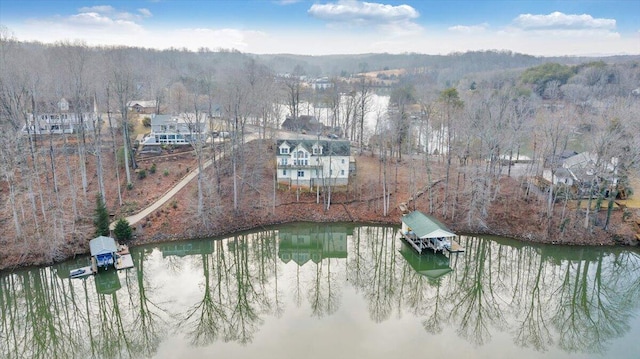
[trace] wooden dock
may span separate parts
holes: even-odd
[[[128,248],[126,245],[119,245],[115,264],[114,262],[114,267],[118,270],[126,269],[134,267],[133,260]]]
[[[119,255],[114,265],[117,270],[127,269],[130,268],[134,267],[134,266],[131,254],[125,254],[123,255]]]
[[[446,249],[451,253],[456,253],[465,252],[465,248],[461,246],[458,242],[452,239],[450,248]]]
[[[408,234],[399,229],[398,232],[401,239],[415,249],[418,254],[422,254],[426,249],[432,250],[433,252],[444,251],[437,248],[431,240],[418,238],[417,236]],[[450,246],[444,248],[447,252],[452,253],[458,253],[465,252],[465,249],[458,242],[453,239],[449,239],[450,243]]]

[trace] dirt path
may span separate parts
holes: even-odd
[[[195,178],[197,177],[200,172],[199,168],[197,167],[188,174],[161,197],[139,212],[125,218],[131,226],[133,226],[165,204],[166,203]],[[252,133],[245,136],[245,143],[252,141],[258,138],[258,134]],[[207,160],[202,167],[204,171],[207,168],[212,164],[213,160]],[[115,221],[110,224],[111,231],[115,228],[117,221]],[[220,159],[224,158],[224,155],[221,155]]]

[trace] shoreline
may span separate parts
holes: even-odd
[[[294,223],[352,223],[362,225],[400,226],[400,211],[396,209],[386,217],[378,217],[374,219],[367,219],[354,218],[346,210],[342,211],[343,215],[321,215],[319,219],[316,213],[311,213],[317,216],[301,216],[294,218],[278,218],[271,220],[254,222],[250,225],[221,227],[206,231],[191,230],[181,235],[168,233],[156,233],[149,235],[143,235],[126,243],[131,248],[144,245],[182,241],[214,239],[244,232],[259,230],[270,227]],[[526,243],[545,245],[557,245],[583,247],[597,247],[601,246],[618,247],[638,247],[634,244],[615,240],[613,234],[608,238],[602,238],[598,239],[592,236],[586,240],[584,238],[564,241],[552,240],[548,238],[541,238],[537,235],[529,233],[503,233],[497,229],[488,228],[484,231],[472,230],[446,220],[442,221],[459,235],[468,236],[497,236]],[[25,269],[46,267],[74,259],[75,257],[89,254],[88,239],[85,251],[74,252],[62,257],[48,261],[41,257],[25,261],[21,263],[0,268],[0,276],[16,271]],[[310,204],[292,203],[288,205],[308,207]],[[334,207],[348,207],[350,206],[337,202]]]

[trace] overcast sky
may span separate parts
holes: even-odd
[[[640,0],[572,1],[555,0],[511,1],[452,0],[448,1],[384,0],[367,2],[356,0],[311,1],[301,0],[220,0],[216,1],[162,0],[129,0],[79,1],[53,0],[0,0],[0,24],[18,40],[50,43],[62,40],[81,40],[90,45],[123,45],[162,49],[171,47],[195,50],[205,47],[211,49],[234,49],[248,53],[287,53],[312,55],[374,53],[404,53],[445,54],[475,50],[510,50],[515,52],[541,56],[640,54]]]

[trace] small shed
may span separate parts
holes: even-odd
[[[117,249],[117,245],[115,239],[111,237],[104,236],[100,236],[95,238],[90,241],[90,248],[91,256],[95,259],[96,267],[104,267],[105,269],[109,266],[113,266],[115,263]]]

